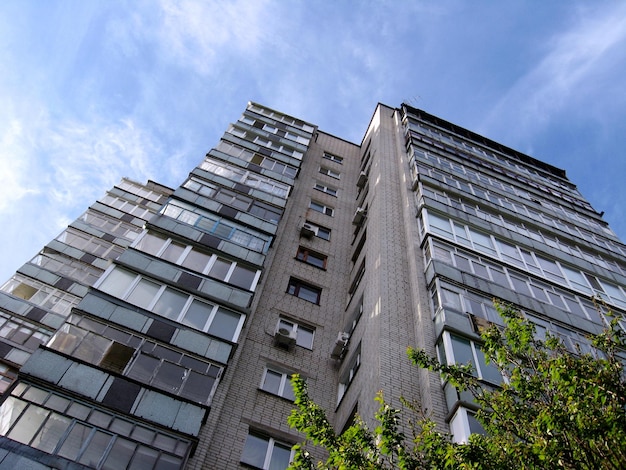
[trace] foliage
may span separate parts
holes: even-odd
[[[453,443],[449,436],[437,430],[434,422],[419,408],[403,400],[404,412],[390,407],[379,393],[376,399],[381,405],[375,417],[378,426],[372,432],[360,418],[342,434],[335,433],[324,411],[308,397],[306,384],[298,375],[291,378],[297,400],[288,421],[292,427],[305,434],[308,442],[327,450],[328,460],[315,463],[306,449],[306,443],[296,446],[296,457],[290,469],[522,469],[622,469],[626,460],[626,383],[623,352],[626,348],[626,336],[615,317],[601,334],[592,338],[594,353],[570,352],[557,337],[549,334],[542,340],[536,339],[535,327],[513,308],[495,302],[504,323],[504,328],[493,325],[481,332],[486,359],[499,369],[505,379],[498,387],[487,387],[473,375],[470,365],[447,366],[422,351],[408,348],[408,356],[416,366],[438,372],[457,389],[471,392],[479,409],[476,416],[485,429],[485,434],[472,434],[468,443]],[[403,412],[412,415],[412,436],[407,438],[399,424]]]

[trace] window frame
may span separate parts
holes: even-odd
[[[290,447],[290,453],[289,462],[293,461],[294,454],[293,445],[285,442],[277,440],[267,434],[250,429],[244,443],[240,462],[245,465],[264,470],[267,470],[271,468],[273,454],[275,446]],[[248,461],[244,460],[247,445],[251,436],[256,439],[261,440],[266,442],[266,448],[263,462],[259,467],[259,462]]]
[[[310,209],[328,216],[333,217],[334,215],[334,208],[327,205],[316,200],[312,199],[311,198],[309,205],[309,209]]]
[[[324,152],[323,154],[323,158],[328,160],[339,164],[343,164],[343,162],[344,158],[327,152]]]
[[[279,368],[267,365],[264,369],[259,389],[271,394],[293,402],[295,398],[294,392],[290,381],[293,374],[292,372],[285,372]],[[266,389],[267,378],[269,373],[281,376],[277,391],[270,390],[268,386]]]
[[[280,316],[278,324],[278,328],[285,328],[289,330],[295,334],[296,338],[296,346],[302,347],[306,349],[312,350],[315,338],[315,328],[281,317]],[[300,330],[307,331],[311,335],[300,335],[298,334]],[[304,339],[310,337],[310,342]]]
[[[329,168],[324,166],[320,166],[319,171],[319,173],[330,177],[338,180],[342,177],[341,176],[340,172],[337,172]]]
[[[319,269],[326,270],[327,268],[328,256],[310,249],[301,245],[298,248],[295,259],[302,262]],[[308,260],[312,258],[321,261],[321,265],[312,263]]]
[[[313,285],[299,279],[295,277],[290,277],[287,288],[286,293],[293,296],[317,305],[320,305],[322,290],[322,288]],[[307,290],[315,295],[316,301],[312,300],[306,296],[302,296],[301,294],[303,290]]]

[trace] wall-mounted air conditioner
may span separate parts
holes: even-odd
[[[360,171],[359,177],[356,184],[358,186],[356,187],[362,188],[364,187],[367,181],[368,177],[366,173],[362,171],[361,173]]]
[[[333,346],[331,353],[331,358],[336,359],[342,359],[347,349],[347,345],[350,337],[349,333],[343,332],[339,332],[338,336]]]
[[[300,236],[304,237],[305,238],[310,238],[314,236],[316,232],[315,227],[310,224],[306,223],[304,223],[301,227],[300,232]]]
[[[278,324],[274,334],[274,345],[285,349],[289,349],[295,344],[296,340],[296,333],[292,330],[284,327],[280,327],[280,324]]]
[[[363,222],[366,216],[366,212],[364,208],[358,207],[360,208],[357,208],[353,217],[352,224],[357,225],[361,225]]]

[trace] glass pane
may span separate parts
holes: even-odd
[[[297,331],[296,344],[299,346],[307,348],[312,350],[314,331],[303,327],[299,326]]]
[[[166,390],[172,393],[177,394],[182,385],[182,382],[185,376],[186,370],[178,365],[167,362],[163,362],[157,372],[153,384]]]
[[[152,444],[156,433],[151,429],[146,428],[141,426],[137,426],[134,430],[131,437],[134,439],[147,444]]]
[[[11,396],[9,396],[0,408],[0,435],[6,435],[12,424],[16,421],[20,414],[26,407],[26,403]]]
[[[161,434],[157,434],[154,441],[154,446],[159,449],[163,451],[170,452],[174,452],[176,448],[177,440],[171,437]]]
[[[215,380],[214,378],[203,375],[193,371],[191,371],[184,385],[184,388],[181,395],[200,403],[206,403],[211,394]]]
[[[182,262],[182,266],[195,271],[199,272],[203,272],[209,261],[211,257],[211,255],[206,254],[191,250]]]
[[[31,444],[34,447],[47,453],[52,453],[56,447],[59,441],[71,424],[71,419],[52,412],[48,419],[40,431]]]
[[[154,371],[158,366],[160,362],[158,359],[148,356],[141,354],[136,360],[131,367],[127,375],[132,378],[134,378],[142,382],[149,383],[154,372]]]
[[[319,292],[316,290],[307,286],[301,285],[298,292],[298,297],[311,302],[315,303],[319,303]]]
[[[139,306],[143,308],[147,308],[156,296],[160,286],[159,284],[149,281],[145,279],[141,279],[139,283],[135,286],[130,294],[127,299],[129,303]]]
[[[117,438],[102,467],[102,470],[118,470],[126,468],[135,450],[136,444],[123,439]]]
[[[212,305],[194,299],[185,314],[182,323],[204,331],[213,308]]]
[[[236,266],[233,271],[230,277],[228,282],[239,287],[246,289],[250,289],[256,275],[256,271],[245,268],[246,267]]]
[[[289,466],[290,460],[291,451],[290,447],[280,444],[275,444],[273,449],[270,463],[269,470],[285,470]]]
[[[502,378],[500,373],[496,366],[492,363],[486,365],[486,360],[483,352],[477,347],[476,353],[481,371],[481,375],[483,379],[492,383],[497,384],[502,383]]]
[[[261,388],[266,391],[276,394],[279,394],[280,386],[282,378],[282,374],[275,372],[271,370],[267,370],[264,379],[263,383]]]
[[[76,460],[80,450],[89,437],[93,429],[84,425],[76,422],[73,427],[58,453],[61,456],[72,460]]]
[[[158,453],[157,451],[143,446],[139,446],[136,451],[130,466],[127,468],[130,470],[139,470],[152,469],[158,457]]]
[[[94,364],[98,364],[109,346],[111,345],[112,341],[106,338],[89,333],[83,340],[74,353],[74,356],[90,363]]]
[[[267,450],[268,440],[251,434],[249,434],[247,438],[241,458],[241,462],[246,463],[259,468],[263,467]]]
[[[217,259],[209,271],[209,275],[214,278],[221,280],[225,280],[228,272],[232,264],[231,262],[227,262],[221,259]]]
[[[236,331],[241,317],[240,314],[234,312],[230,312],[220,308],[217,312],[209,328],[208,333],[230,341],[237,341],[234,337]]]
[[[157,463],[154,470],[176,470],[180,468],[182,464],[182,460],[178,457],[173,456],[165,454],[161,454]]]
[[[87,465],[92,468],[96,468],[103,456],[112,438],[112,436],[101,431],[95,431],[87,447],[83,452],[79,460],[80,463]]]
[[[99,289],[110,294],[121,298],[122,296],[137,276],[133,273],[122,269],[114,269],[100,285]]]
[[[181,292],[166,288],[153,308],[154,312],[175,320],[179,317],[182,310],[189,296]]]
[[[165,238],[149,233],[147,233],[138,243],[135,247],[139,250],[144,251],[153,255],[156,255],[161,248],[165,242]]]
[[[177,243],[171,242],[161,255],[161,258],[174,263],[178,261],[178,260],[182,254],[186,247]]]
[[[452,343],[454,358],[455,363],[460,364],[471,364],[475,372],[476,369],[476,365],[473,358],[472,349],[469,341],[462,338],[454,335],[450,335]]]

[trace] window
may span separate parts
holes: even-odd
[[[287,293],[316,304],[319,304],[322,290],[319,288],[306,283],[305,282],[295,278],[290,278],[288,286]]]
[[[349,361],[346,369],[341,376],[340,381],[338,388],[338,393],[337,404],[340,403],[348,387],[352,381],[358,370],[360,366],[361,356],[361,346],[360,342],[355,351]]]
[[[450,422],[450,427],[453,441],[456,443],[465,443],[469,440],[469,435],[473,433],[480,434],[484,434],[485,432],[481,424],[476,419],[473,412],[463,407],[459,407],[457,411]]]
[[[238,263],[197,250],[194,246],[180,244],[168,238],[147,231],[135,245],[134,248],[200,273],[205,274],[212,278],[249,290],[254,291],[260,275],[260,271],[248,268]]]
[[[325,227],[318,225],[307,220],[306,223],[307,226],[310,227],[316,237],[329,241],[330,240],[331,230]]]
[[[315,189],[335,197],[337,196],[337,189],[326,185],[322,183],[318,182],[317,181],[313,188]]]
[[[444,348],[445,357],[439,357],[442,362],[447,361],[448,365],[459,364],[470,364],[473,369],[473,373],[480,379],[493,383],[498,384],[502,382],[502,377],[498,369],[491,363],[487,365],[485,355],[480,348],[475,342],[460,336],[445,331],[442,336],[442,340]],[[441,353],[442,349],[439,345],[438,349]]]
[[[313,328],[299,324],[295,322],[281,318],[279,322],[278,328],[284,328],[296,334],[296,345],[312,350],[315,329]]]
[[[236,341],[246,316],[227,310],[222,307],[200,300],[186,293],[158,283],[121,268],[115,268],[104,277],[98,288],[103,291],[142,308],[153,312],[177,322],[208,333],[229,341]]]
[[[297,259],[311,265],[322,269],[326,269],[327,256],[310,250],[304,247],[299,246],[296,258]]]
[[[334,214],[334,209],[330,207],[316,201],[312,200],[309,205],[309,208],[326,215],[333,216]]]
[[[278,470],[285,469],[289,466],[292,456],[291,445],[285,443],[279,442],[272,438],[256,432],[250,432],[247,437],[241,459],[241,462],[251,466],[255,468],[267,470]]]
[[[343,157],[341,157],[331,154],[324,152],[323,157],[323,158],[337,163],[342,164],[343,161]]]
[[[0,408],[0,415],[7,417],[0,427],[0,434],[51,455],[57,455],[92,468],[113,469],[128,468],[132,459],[132,468],[167,468],[174,469],[183,468],[191,447],[191,443],[174,435],[132,422],[119,415],[75,400],[66,396],[50,392],[21,382],[13,391]]]
[[[319,172],[320,173],[325,175],[336,179],[340,179],[340,173],[332,170],[328,168],[324,167],[320,167]]]
[[[269,367],[265,369],[261,383],[261,389],[268,392],[282,397],[292,401],[295,400],[293,389],[290,381],[292,373],[282,372]]]

